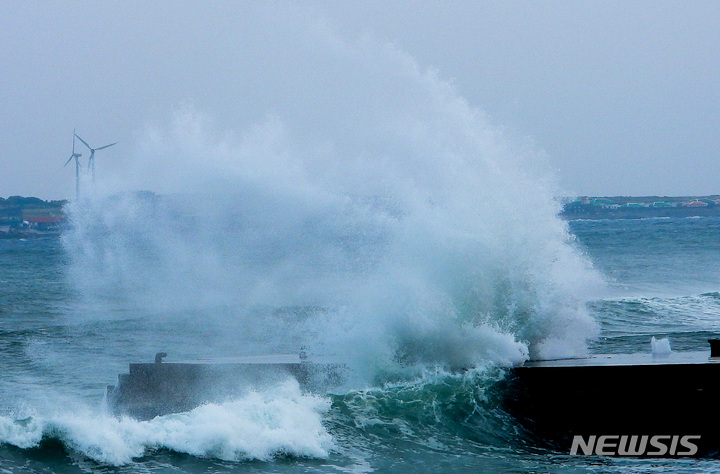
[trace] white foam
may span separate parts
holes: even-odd
[[[87,409],[59,412],[49,415],[37,414],[29,418],[21,420],[0,416],[0,442],[8,443],[25,449],[38,446],[43,436],[60,439],[66,447],[101,463],[116,465],[128,464],[135,458],[142,456],[150,449],[164,448],[201,457],[209,457],[227,460],[270,460],[277,456],[290,456],[314,458],[326,458],[334,445],[333,439],[322,424],[323,415],[329,410],[330,402],[325,398],[302,394],[296,381],[290,380],[264,392],[252,392],[240,399],[222,404],[208,404],[186,413],[157,417],[149,421],[139,421],[125,417],[119,419]]]

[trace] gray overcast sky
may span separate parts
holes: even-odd
[[[75,192],[72,167],[61,168],[70,153],[73,126],[92,146],[121,142],[97,155],[98,174],[127,172],[121,161],[143,150],[148,128],[169,122],[174,112],[189,105],[221,129],[241,132],[269,115],[307,117],[321,128],[323,116],[312,108],[328,110],[326,121],[345,122],[330,102],[345,101],[346,111],[365,100],[358,92],[365,74],[385,74],[384,70],[354,69],[354,62],[331,57],[332,45],[320,32],[329,30],[340,41],[352,44],[366,38],[391,43],[414,60],[421,70],[433,69],[472,107],[485,113],[489,122],[519,142],[531,142],[546,155],[559,180],[561,192],[593,195],[720,194],[720,2],[612,1],[555,2],[411,1],[304,2],[174,1],[78,1],[46,2],[0,0],[0,196],[33,195],[46,199],[71,198]],[[342,127],[333,123],[327,133],[343,133]]]

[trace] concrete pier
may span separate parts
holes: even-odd
[[[587,437],[617,435],[679,436],[691,435],[700,437],[698,455],[716,455],[720,449],[720,358],[707,352],[675,352],[665,356],[654,356],[650,354],[618,354],[600,355],[587,358],[543,361],[531,361],[514,368],[508,380],[506,405],[540,440],[563,451],[569,448],[576,435]]]
[[[301,359],[298,355],[280,355],[165,362],[166,353],[157,353],[154,363],[131,363],[127,374],[119,374],[117,386],[107,386],[107,399],[110,412],[116,415],[126,415],[138,419],[150,419],[156,416],[187,411],[206,403],[219,403],[236,398],[252,389],[260,389],[291,377],[295,378],[304,390],[321,393],[342,383],[345,376],[345,365],[329,361]]]

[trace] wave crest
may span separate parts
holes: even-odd
[[[44,439],[57,439],[66,447],[100,463],[114,465],[128,464],[152,450],[165,449],[197,456],[233,461],[252,460],[269,460],[283,456],[325,459],[334,446],[333,438],[321,423],[330,406],[330,399],[302,394],[296,381],[291,379],[264,392],[251,392],[242,398],[222,404],[208,404],[186,413],[163,416],[147,421],[138,421],[127,417],[117,418],[87,410],[34,416],[21,419],[0,416],[0,442],[26,449],[38,447]]]

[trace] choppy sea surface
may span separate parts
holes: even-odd
[[[317,223],[295,236],[278,236],[274,242],[256,239],[244,248],[207,241],[180,222],[174,230],[133,228],[123,213],[122,234],[108,220],[100,230],[78,223],[64,238],[0,241],[0,469],[4,472],[236,472],[704,472],[720,469],[720,460],[661,460],[575,457],[541,448],[518,422],[501,408],[503,394],[494,384],[504,376],[507,362],[474,350],[476,368],[466,372],[453,372],[454,356],[440,357],[454,345],[491,344],[495,355],[507,345],[507,359],[514,358],[513,342],[524,343],[530,336],[498,317],[497,334],[515,334],[515,341],[499,342],[497,335],[462,338],[463,331],[489,324],[487,320],[466,320],[447,342],[445,333],[420,324],[421,338],[413,338],[389,325],[380,336],[364,331],[351,352],[358,381],[327,395],[304,393],[292,379],[224,404],[203,406],[193,411],[141,421],[107,415],[103,402],[106,385],[114,384],[129,362],[149,361],[161,349],[177,359],[293,351],[306,342],[318,352],[339,350],[332,346],[333,331],[360,331],[354,325],[343,326],[356,300],[306,290],[324,277],[310,270],[326,264],[308,253],[291,267],[306,269],[302,284],[287,285],[288,254],[320,248],[309,242],[296,249],[287,247],[300,234],[312,240]],[[601,329],[588,341],[589,352],[649,352],[651,336],[669,338],[672,350],[706,350],[707,338],[720,334],[720,218],[576,221],[568,223],[570,244],[606,281],[601,291],[582,303]],[[335,228],[345,253],[366,266],[331,259],[332,272],[352,273],[346,280],[367,283],[378,244],[396,231],[362,224],[347,234]],[[252,300],[225,297],[232,287],[257,294]],[[461,269],[456,278],[494,279],[477,268],[477,273]],[[406,327],[424,315],[411,312],[396,324]],[[368,357],[365,346],[393,356]],[[229,228],[214,237],[243,231],[227,222]],[[454,263],[440,254],[438,268]],[[345,237],[362,233],[361,245]],[[258,268],[272,266],[274,280]],[[453,268],[434,270],[452,278]],[[313,297],[293,306],[293,301],[311,293]],[[285,289],[283,296],[272,293],[279,285]],[[334,297],[340,302],[335,307],[325,304]],[[503,290],[511,301],[518,292]],[[363,292],[386,298],[387,292]],[[423,294],[430,300],[437,294],[426,290]],[[240,274],[227,269],[244,265]],[[492,304],[478,312],[492,313]]]

